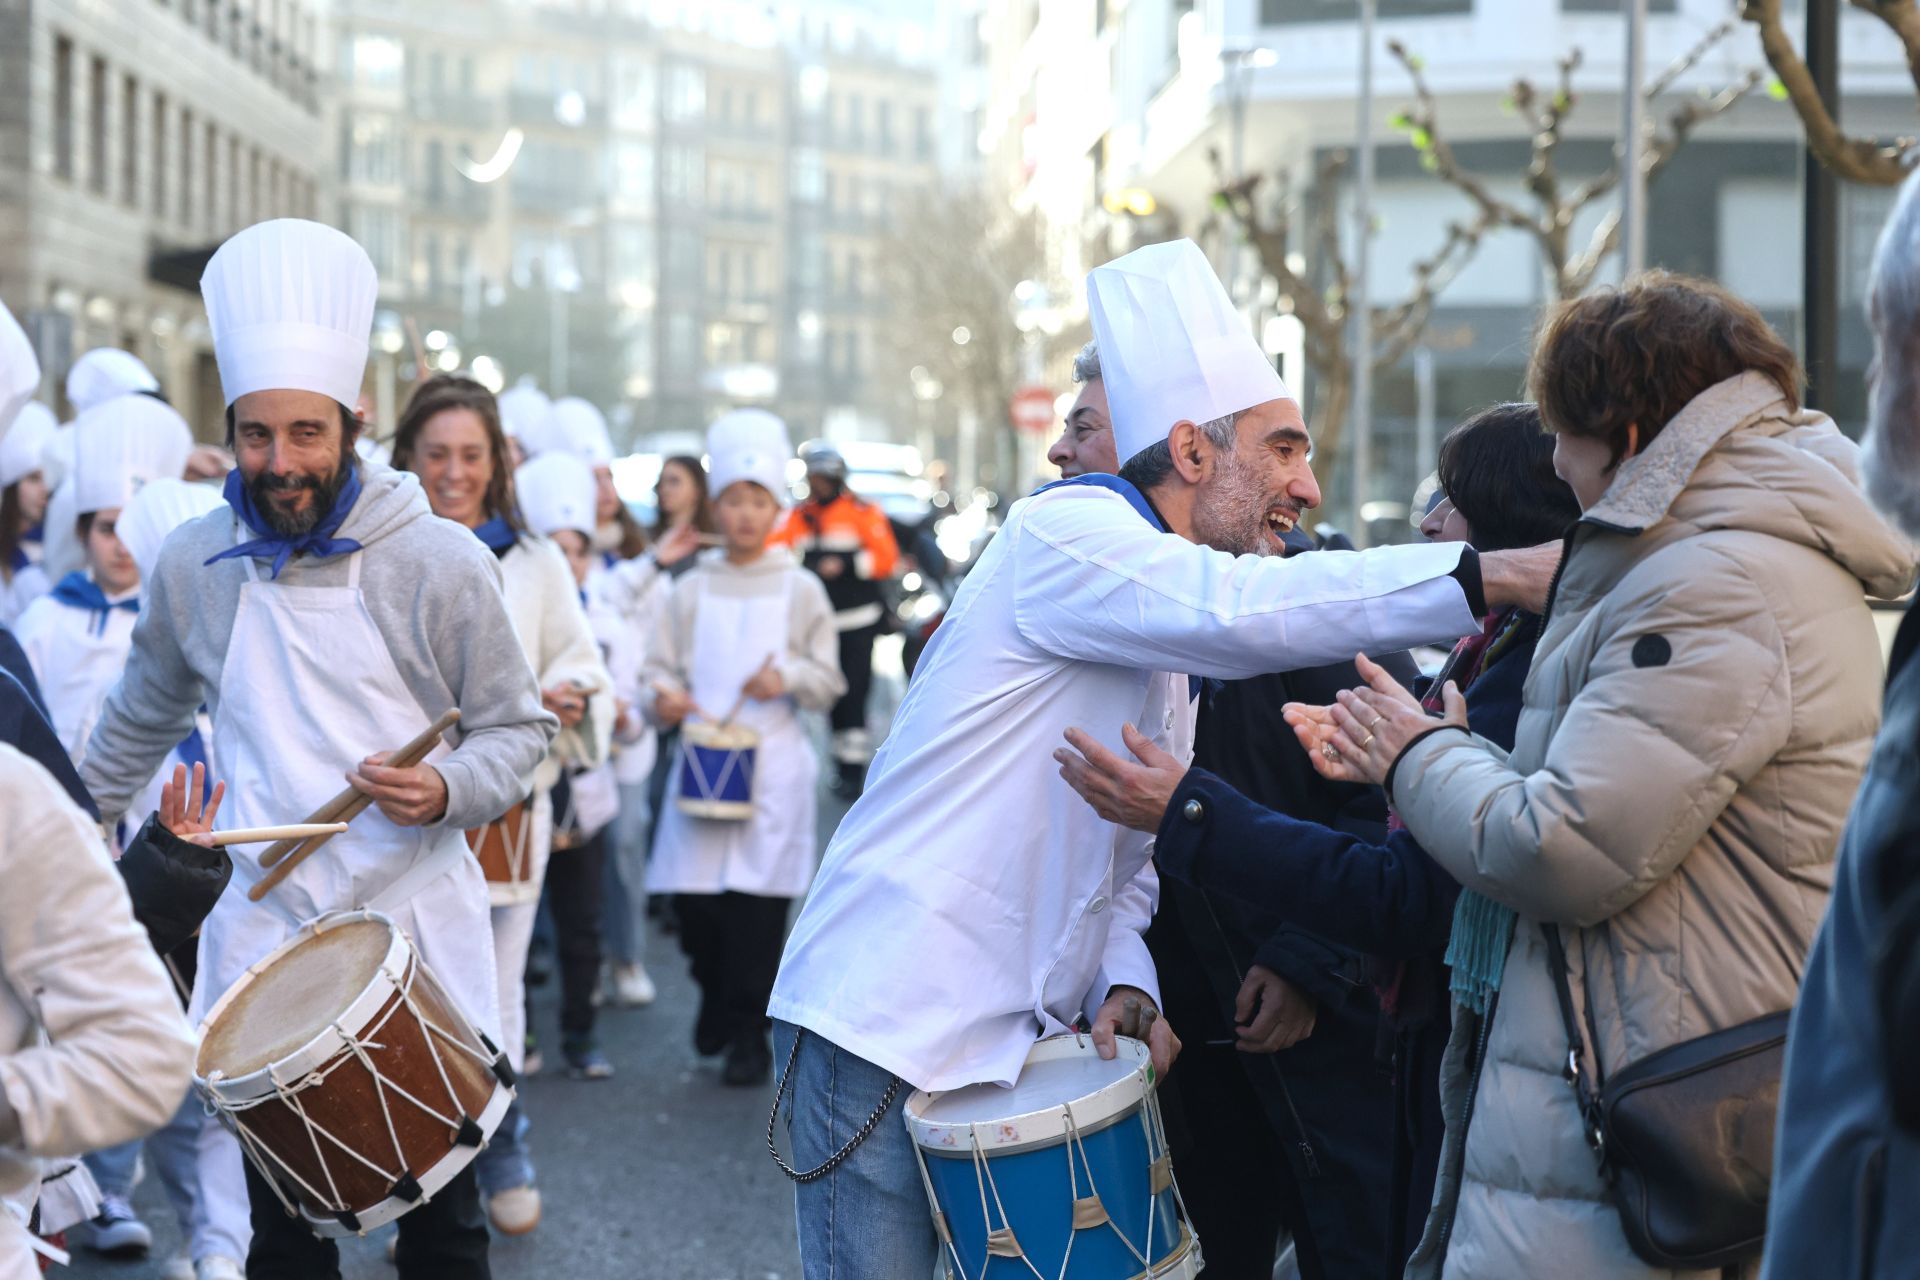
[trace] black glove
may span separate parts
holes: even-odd
[[[117,864],[132,900],[134,917],[148,932],[155,949],[163,955],[193,936],[227,887],[234,866],[224,849],[202,847],[173,835],[153,813],[128,844]]]

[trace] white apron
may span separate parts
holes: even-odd
[[[716,893],[731,890],[766,896],[796,898],[805,894],[815,869],[817,760],[790,695],[765,702],[745,701],[737,720],[762,734],[756,764],[753,817],[747,822],[719,821],[688,816],[677,805],[679,767],[676,759],[658,820],[660,826],[645,884],[649,893]],[[740,697],[741,688],[769,656],[787,653],[793,568],[778,593],[742,598],[718,595],[702,579],[689,660],[689,690],[695,703],[711,711],[731,708]]]
[[[212,751],[215,773],[228,787],[219,818],[222,829],[299,822],[346,786],[344,774],[372,752],[398,748],[434,719],[412,698],[358,589],[361,552],[354,552],[345,587],[290,586],[260,580],[252,557],[241,559],[247,571],[220,680],[221,693]],[[462,1010],[498,1044],[499,1023],[487,888],[459,829],[397,826],[372,805],[256,904],[245,893],[263,877],[257,859],[267,845],[233,846],[234,878],[202,928],[191,1016],[196,1022],[246,970],[318,913],[368,906],[392,915]]]

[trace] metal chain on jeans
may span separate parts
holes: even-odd
[[[890,1107],[902,1083],[901,1077],[893,1076],[877,1108],[847,1143],[816,1168],[805,1172],[797,1171],[788,1164],[778,1151],[775,1140],[775,1132],[780,1108],[805,1033],[804,1029],[796,1027],[793,1047],[778,1083],[767,1130],[767,1146],[774,1163],[794,1183],[808,1183],[825,1176],[842,1164],[872,1133]]]

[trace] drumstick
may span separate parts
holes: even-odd
[[[308,838],[270,870],[267,875],[248,891],[249,900],[257,902],[330,839],[333,832]],[[388,767],[403,768],[415,766],[430,752],[435,741],[459,720],[459,711],[456,707],[441,716],[429,729],[389,757]],[[343,827],[372,803],[372,797],[356,791],[356,796],[338,816]]]
[[[746,686],[770,670],[775,660],[776,655],[770,652],[760,666],[743,686],[740,695],[724,720],[719,723],[723,726],[730,725],[743,708],[747,700]]]
[[[246,843],[260,843],[285,840],[296,843],[308,837],[324,834],[335,834],[346,829],[346,822],[292,824],[268,827],[234,829],[212,833],[211,846],[216,847]]]
[[[458,722],[459,713],[456,707],[450,710],[425,731],[394,752],[388,762],[390,767],[402,768],[415,766],[429,753],[445,731]],[[327,823],[344,822],[365,809],[366,795],[350,785],[331,799],[305,821],[309,823]],[[304,842],[299,839],[281,840],[265,851],[258,861],[264,870],[274,867]]]
[[[679,694],[684,692],[660,680],[651,681],[651,686],[657,696],[664,694]],[[691,703],[691,716],[710,721],[713,717],[696,703]]]

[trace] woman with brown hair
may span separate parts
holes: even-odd
[[[461,375],[435,375],[419,384],[401,417],[393,444],[393,466],[417,474],[436,515],[468,527],[499,559],[502,587],[513,627],[540,682],[544,706],[559,718],[563,727],[548,756],[525,783],[528,794],[520,815],[533,831],[512,843],[533,861],[526,887],[494,883],[492,918],[502,1029],[513,1068],[523,1069],[527,1043],[523,975],[552,831],[551,789],[568,767],[591,767],[606,759],[615,716],[611,685],[564,554],[551,543],[528,532],[515,500],[509,456],[495,398],[479,383]],[[525,1146],[526,1120],[517,1102],[479,1161],[479,1178],[494,1228],[504,1234],[522,1234],[536,1227],[541,1213],[533,1166]],[[588,877],[554,875],[553,906],[562,934],[583,934],[592,945],[589,973],[598,972],[598,864]],[[587,1044],[566,1046],[583,1068],[598,1051]],[[517,828],[487,829],[490,837],[511,839]],[[581,912],[595,917],[572,930],[565,926]]]
[[[41,565],[42,529],[50,492],[42,467],[42,455],[60,429],[51,411],[32,401],[19,412],[9,430],[0,439],[0,625],[10,625],[33,599],[51,590],[52,582]]]
[[[1535,346],[1529,383],[1556,442],[1555,467],[1582,505],[1549,605],[1510,753],[1471,733],[1460,694],[1448,687],[1439,721],[1383,674],[1333,708],[1289,707],[1289,718],[1327,776],[1382,782],[1407,829],[1464,891],[1452,944],[1487,981],[1482,1010],[1457,1002],[1440,1086],[1447,1131],[1432,1213],[1406,1273],[1412,1278],[1555,1275],[1614,1278],[1693,1274],[1659,1254],[1642,1218],[1625,1227],[1582,1115],[1588,1093],[1653,1053],[1788,1010],[1829,895],[1834,851],[1877,724],[1881,652],[1865,597],[1900,594],[1913,574],[1914,547],[1870,509],[1858,489],[1857,449],[1827,418],[1801,408],[1797,359],[1756,310],[1713,283],[1655,271],[1551,311]],[[1698,1106],[1675,1123],[1722,1127],[1696,1139],[1763,1182],[1771,1161],[1770,1125],[1741,1122],[1737,1097],[1726,1107]],[[1757,1242],[1745,1242],[1732,1270],[1757,1263]]]
[[[712,534],[715,530],[710,504],[707,474],[699,458],[691,455],[671,455],[664,459],[655,487],[657,514],[650,535],[657,542],[679,529],[690,528],[701,534]],[[670,572],[676,577],[692,564],[689,559],[671,565]]]

